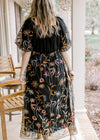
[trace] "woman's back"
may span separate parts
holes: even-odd
[[[52,52],[61,50],[62,51],[69,49],[71,45],[71,41],[70,39],[69,32],[62,18],[61,18],[57,16],[56,17],[59,22],[60,28],[58,36],[55,32],[55,29],[53,25],[52,27],[54,28],[54,32],[51,37],[46,36],[45,38],[41,38],[37,36],[36,31],[39,25],[38,26],[35,22],[35,18],[28,18],[23,25],[22,28],[19,33],[17,37],[16,44],[20,43],[20,47],[19,48],[25,51],[31,50],[32,52],[32,50],[38,52],[47,54]]]

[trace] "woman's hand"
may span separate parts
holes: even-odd
[[[22,60],[22,67],[20,75],[20,83],[22,84],[26,84],[26,80],[25,82],[26,76],[26,69],[28,64],[29,58],[30,60],[31,51],[27,52],[23,51]]]
[[[64,60],[66,65],[67,65],[68,73],[69,76],[70,78],[71,83],[74,79],[74,72],[73,72],[71,67],[70,64],[69,53],[68,55],[67,51],[63,51],[65,52],[62,52],[62,56]]]
[[[72,71],[68,71],[69,76],[72,82],[74,79],[74,72]]]
[[[25,74],[21,74],[20,76],[20,80],[21,84],[26,84],[26,80],[25,82],[26,77]]]

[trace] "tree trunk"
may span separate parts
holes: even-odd
[[[94,34],[95,29],[95,26],[93,26],[92,29],[92,33],[90,34],[94,35],[95,33]]]

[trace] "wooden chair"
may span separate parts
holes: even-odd
[[[0,77],[5,77],[9,76],[10,79],[18,77],[18,73],[17,75],[16,70],[20,69],[19,70],[22,68],[20,67],[14,67],[14,65],[11,54],[7,56],[0,56]],[[16,90],[19,89],[23,90],[24,89],[23,85],[19,82],[10,84],[8,82],[8,85],[3,86],[2,89],[7,89],[8,90],[8,94],[10,94],[10,92],[13,88],[14,92],[18,91]],[[9,120],[10,122],[12,118],[10,117],[14,114],[9,113]],[[7,79],[6,77],[5,82]]]
[[[22,110],[24,104],[23,102],[23,98],[24,90],[19,90],[21,91],[16,92],[13,94],[7,95],[2,97],[2,95],[0,92],[0,108],[1,118],[2,132],[3,140],[7,140],[7,136],[6,125],[5,117],[5,113],[13,112],[14,111]],[[0,87],[10,84],[19,82],[19,79],[15,78],[11,79],[13,80],[9,79],[7,80],[9,81],[5,81],[4,83],[4,81],[0,82]]]

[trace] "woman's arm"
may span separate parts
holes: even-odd
[[[68,55],[67,51],[63,51],[65,52],[61,52],[64,60],[67,66],[68,70],[68,72],[72,71],[72,69],[70,65],[69,58],[69,53]]]
[[[31,53],[31,51],[27,52],[23,51],[22,58],[22,66],[20,76],[20,82],[21,82],[25,84],[25,71],[30,57]]]
[[[61,52],[63,58],[67,67],[69,76],[70,76],[71,80],[75,79],[74,78],[74,74],[71,67],[69,59],[69,53],[68,55],[67,51],[63,51],[65,52]]]

